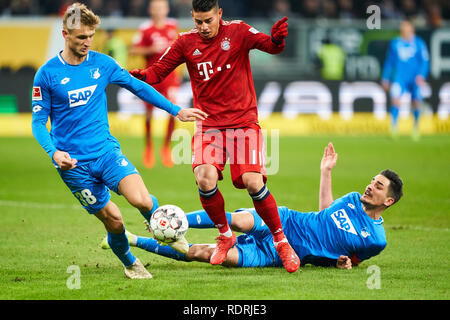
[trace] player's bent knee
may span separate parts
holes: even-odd
[[[245,184],[247,190],[249,194],[255,194],[259,192],[264,186],[264,181],[263,183],[262,179],[256,179],[249,181],[246,183]]]
[[[196,179],[198,186],[201,190],[206,191],[210,190],[216,187],[218,179],[218,175],[216,170],[217,169],[213,168],[215,170],[199,170],[196,174]]]

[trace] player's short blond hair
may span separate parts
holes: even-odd
[[[85,5],[77,2],[68,7],[63,17],[63,26],[64,30],[69,31],[69,32],[74,29],[80,28],[80,24],[91,27],[95,28],[99,25],[101,21],[99,16],[98,16]]]

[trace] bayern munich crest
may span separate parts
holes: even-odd
[[[228,51],[231,47],[230,39],[228,38],[224,38],[221,43],[221,47],[224,51]]]

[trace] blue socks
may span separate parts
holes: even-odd
[[[135,262],[136,258],[130,251],[128,240],[124,230],[122,234],[115,234],[108,232],[107,235],[107,240],[109,245],[114,253],[121,261],[125,267],[132,265]]]
[[[414,119],[414,127],[416,127],[417,129],[418,125],[420,113],[420,110],[418,109],[414,109],[413,113]]]
[[[160,255],[177,260],[184,261],[188,261],[185,254],[178,252],[168,245],[160,245],[156,240],[152,238],[142,237],[138,236],[137,239],[136,246],[147,251]]]
[[[150,218],[153,213],[159,206],[158,199],[157,201],[156,197],[151,194],[150,195],[151,199],[152,198],[153,205],[152,209],[148,212],[144,212],[140,211],[140,212],[145,219],[149,222],[150,220]]]
[[[205,210],[200,210],[196,211],[190,212],[186,214],[189,224],[190,229],[191,228],[215,228],[214,224],[210,218]],[[231,213],[226,211],[226,215],[227,219],[229,225],[231,225]]]
[[[398,124],[399,108],[396,106],[392,105],[390,109],[391,117],[392,115],[392,126],[395,130],[396,129]]]

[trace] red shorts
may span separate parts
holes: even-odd
[[[223,180],[223,176],[222,172],[227,161],[229,162],[232,182],[235,187],[241,189],[245,188],[242,179],[242,175],[247,172],[257,172],[263,174],[264,184],[267,180],[265,165],[265,149],[264,140],[260,126],[255,124],[247,127],[232,129],[212,129],[197,131],[194,135],[191,146],[193,154],[192,157],[192,168],[195,169],[198,165],[207,164],[211,164],[217,168],[219,176],[219,180]]]
[[[160,93],[165,97],[170,100],[174,103],[176,103],[175,98],[175,94],[180,85],[180,77],[176,74],[175,70],[174,72],[170,73],[163,81],[157,84],[152,85],[153,88]],[[152,109],[154,106],[146,102],[145,103],[147,109]]]

